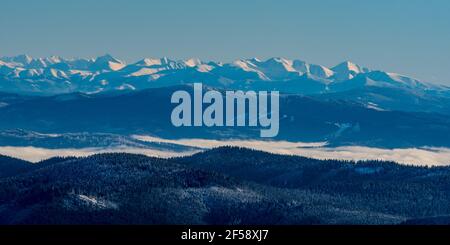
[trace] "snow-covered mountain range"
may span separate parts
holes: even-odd
[[[281,58],[271,58],[263,61],[255,58],[251,59],[243,59],[228,63],[204,61],[198,59],[174,60],[167,58],[146,58],[134,63],[128,64],[109,55],[88,59],[68,59],[55,56],[43,58],[34,58],[27,55],[21,55],[13,57],[0,57],[0,91],[24,94],[39,94],[44,95],[76,92],[91,93],[116,90],[136,90],[197,82],[202,82],[207,85],[240,88],[263,89],[273,88],[289,93],[318,94],[347,91],[360,88],[371,87],[383,87],[414,90],[419,92],[436,91],[449,91],[448,87],[431,84],[397,74],[372,70],[347,61],[330,68],[320,65],[310,64],[300,60],[292,60]]]

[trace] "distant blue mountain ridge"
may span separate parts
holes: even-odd
[[[135,134],[150,135],[169,139],[192,138],[219,139],[259,139],[259,128],[245,127],[176,127],[171,124],[170,117],[174,104],[169,103],[173,92],[181,89],[193,93],[193,87],[188,85],[179,85],[171,87],[157,88],[125,93],[87,94],[78,93],[41,97],[19,96],[4,94],[0,96],[0,100],[7,101],[8,105],[0,107],[0,131],[7,132],[0,135],[3,139],[3,145],[13,144],[18,146],[24,142],[36,142],[40,145],[67,139],[72,143],[57,143],[65,145],[87,144],[84,142],[76,143],[73,136],[55,138],[44,141],[40,140],[23,139],[25,135],[37,136],[14,130],[19,129],[47,134],[76,134],[81,132],[94,134],[98,137],[106,137],[107,143],[116,138],[133,144],[129,139],[99,134],[131,135]],[[450,147],[450,119],[448,115],[434,112],[410,112],[372,108],[358,102],[339,100],[332,100],[301,95],[283,95],[280,99],[280,134],[272,140],[281,140],[311,142],[328,142],[330,146],[347,145],[361,145],[387,148],[432,146],[439,147]],[[90,138],[87,142],[97,142]],[[106,140],[96,140],[102,143]]]

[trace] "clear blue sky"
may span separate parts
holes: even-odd
[[[450,0],[379,0],[375,1],[347,0],[284,1],[250,0],[228,0],[224,1],[204,0],[180,1],[174,0],[155,1],[123,0],[67,1],[61,0],[0,0],[0,57],[25,53],[35,56],[58,55],[72,57],[91,57],[107,53],[130,62],[145,57],[167,57],[178,58],[197,57],[201,59],[227,61],[239,58],[257,57],[262,58],[273,57],[299,58],[310,62],[331,66],[345,60],[351,60],[368,67],[401,73],[429,81],[450,84]]]

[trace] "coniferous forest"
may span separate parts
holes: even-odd
[[[0,224],[7,224],[281,224],[450,224],[450,167],[419,167],[400,165],[393,162],[370,161],[354,162],[335,160],[318,160],[294,156],[278,155],[236,147],[221,147],[186,157],[163,159],[123,153],[98,154],[88,157],[52,158],[35,164],[4,156],[0,156]]]

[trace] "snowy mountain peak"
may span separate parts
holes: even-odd
[[[249,61],[254,63],[258,63],[262,62],[259,58],[255,57],[251,58],[250,57]]]
[[[273,63],[287,63],[291,62],[290,60],[280,57],[274,57],[267,59],[266,62]]]
[[[33,59],[31,56],[24,54],[22,55],[21,55],[14,57],[14,61],[21,63],[25,65],[30,63],[34,60]]]
[[[361,73],[365,73],[370,72],[370,70],[366,68],[360,66],[354,63],[349,61],[345,61],[330,69],[337,75],[335,75],[337,80],[346,80],[354,78],[357,75]]]
[[[189,59],[184,61],[184,64],[186,64],[186,66],[190,67],[194,67],[198,66],[202,64],[202,61],[200,59],[196,58],[191,58]]]
[[[57,63],[61,63],[63,59],[61,57],[57,56],[49,56],[51,57],[47,57],[46,60],[51,63],[53,64]]]
[[[320,78],[329,78],[336,74],[335,73],[335,72],[326,67],[321,65],[316,65],[313,64],[309,65],[309,73],[316,76]]]
[[[99,62],[104,63],[106,62],[121,63],[123,64],[124,62],[121,61],[108,54],[105,54],[105,55],[97,57],[95,60],[95,62]]]
[[[33,61],[33,58],[30,56],[25,54],[21,54],[23,55],[19,55],[10,57],[2,57],[1,60],[7,63],[13,64],[11,63],[13,63],[17,66],[26,66]]]
[[[279,57],[275,57],[275,58],[268,59],[265,63],[274,65],[281,64],[284,68],[287,71],[291,72],[295,72],[296,71],[292,66],[294,61]]]
[[[356,73],[368,72],[367,71],[369,70],[366,68],[364,68],[350,61],[345,61],[330,69],[338,73],[341,72],[345,72],[352,71]]]
[[[108,70],[117,71],[125,67],[125,63],[120,60],[117,59],[108,54],[101,56],[96,58],[94,63],[92,64],[91,68],[95,70]]]
[[[162,63],[161,59],[153,58],[145,58],[141,60],[136,63],[135,64],[135,65],[140,66],[148,66],[161,65]]]

